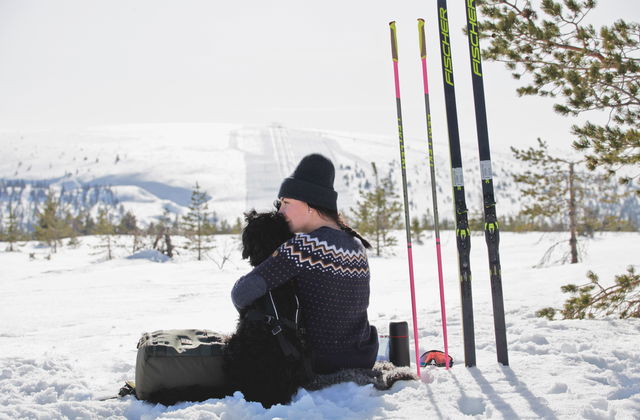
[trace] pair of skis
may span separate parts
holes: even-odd
[[[449,20],[446,0],[437,0],[438,11],[440,47],[450,151],[455,217],[462,313],[465,365],[471,367],[476,365],[470,260],[470,234],[465,197],[460,140],[458,126]],[[508,357],[499,253],[499,228],[496,215],[485,102],[479,41],[479,35],[475,0],[466,0],[467,29],[473,86],[484,207],[484,229],[489,258],[497,357],[499,364],[508,365]],[[423,19],[418,19],[418,26],[423,76],[434,218],[434,223],[440,292],[442,323],[445,354],[448,361],[448,349],[439,230],[429,95],[426,59],[426,45]],[[396,27],[395,22],[390,22],[390,28],[395,81],[397,110],[405,212],[414,331],[414,341],[416,349],[416,362],[419,374],[417,325],[407,190],[405,157],[400,97]]]

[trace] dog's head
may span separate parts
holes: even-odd
[[[281,244],[285,242],[293,236],[284,217],[280,213],[276,212],[259,213],[253,210],[245,214],[246,225],[242,233],[242,259],[249,258],[251,266],[256,266],[270,256]]]

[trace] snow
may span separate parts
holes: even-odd
[[[205,328],[227,333],[233,330],[237,316],[228,296],[233,282],[250,268],[239,256],[237,236],[217,236],[217,250],[202,262],[183,249],[174,259],[158,264],[155,252],[143,251],[129,258],[133,237],[121,237],[113,260],[107,261],[98,237],[81,237],[79,247],[64,246],[48,260],[49,250],[34,242],[22,243],[19,252],[0,252],[0,419],[103,418],[149,419],[257,419],[290,418],[320,419],[419,418],[632,419],[640,417],[640,320],[599,319],[550,321],[534,317],[534,311],[546,306],[560,307],[565,298],[558,289],[567,282],[584,283],[589,269],[608,282],[637,261],[640,249],[638,233],[609,233],[583,240],[584,262],[572,265],[554,265],[533,269],[548,246],[565,234],[502,233],[501,250],[510,367],[496,362],[486,251],[482,236],[472,237],[472,263],[477,368],[464,367],[454,234],[447,231],[442,233],[449,347],[456,364],[449,370],[431,367],[422,370],[422,380],[396,383],[388,392],[347,382],[319,391],[299,391],[291,404],[264,409],[259,403],[246,402],[240,393],[223,399],[167,407],[138,401],[130,397],[99,402],[99,398],[115,394],[124,381],[134,378],[136,344],[142,332],[176,328]],[[372,287],[370,319],[386,335],[389,321],[412,320],[403,232],[398,232],[399,242],[395,257],[371,257]],[[420,350],[443,349],[433,238],[425,238],[425,245],[413,244],[418,312]],[[232,256],[220,270],[221,252]]]

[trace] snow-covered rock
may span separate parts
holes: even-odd
[[[125,258],[128,259],[141,259],[148,260],[154,262],[158,262],[163,263],[169,261],[171,258],[167,256],[156,250],[141,250]]]

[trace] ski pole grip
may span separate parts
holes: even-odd
[[[396,23],[397,22],[393,21],[389,23],[390,27],[391,36],[392,56],[393,61],[398,61],[397,37],[396,32]]]
[[[410,366],[409,335],[408,323],[405,321],[400,322],[390,322],[389,327],[389,360],[396,366]]]
[[[424,29],[425,23],[424,19],[420,18],[418,20],[419,42],[421,59],[425,59],[426,57],[426,52],[425,31]]]

